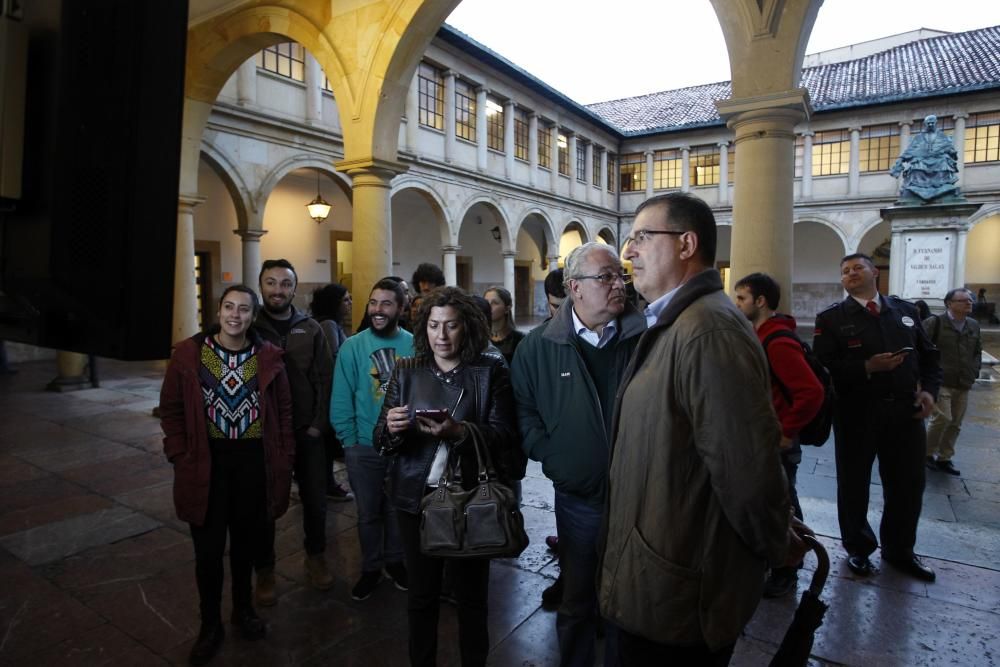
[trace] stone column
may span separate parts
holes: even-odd
[[[457,269],[456,254],[462,247],[455,245],[442,246],[443,262],[443,270],[446,285],[453,286],[457,285]]]
[[[256,57],[251,57],[242,64],[237,70],[237,100],[239,105],[244,106],[251,106],[256,104],[257,98],[257,74]]]
[[[954,115],[954,126],[953,143],[957,153],[958,181],[959,188],[963,185],[964,167],[964,140],[965,138],[967,113],[962,112]]]
[[[504,276],[503,283],[506,290],[511,294],[512,300],[516,300],[515,283],[515,265],[516,251],[502,251]],[[515,302],[512,306],[512,312],[514,312]]]
[[[92,388],[91,378],[88,369],[88,355],[80,353],[58,350],[56,354],[57,376],[46,385],[46,391],[65,392]]]
[[[720,162],[718,192],[719,203],[724,204],[728,202],[728,149],[729,141],[722,141],[717,144],[720,150]]]
[[[354,301],[352,321],[360,322],[364,315],[368,292],[373,284],[382,277],[392,274],[391,219],[391,180],[399,171],[390,167],[370,163],[363,166],[337,165],[338,171],[345,172],[351,177],[353,185],[352,219],[353,233],[353,287],[358,297]]]
[[[654,152],[651,150],[646,150],[644,154],[646,162],[645,195],[647,199],[652,198],[654,191]]]
[[[551,180],[550,188],[553,194],[557,193],[557,185],[559,181],[559,149],[558,145],[559,133],[559,128],[558,123],[554,123],[551,128],[550,152]]]
[[[859,150],[860,134],[861,128],[857,126],[848,127],[850,134],[850,146],[849,161],[848,184],[848,194],[855,197],[859,192],[859,180],[860,174],[859,167],[860,159]]]
[[[890,294],[901,295],[904,290],[904,245],[903,234],[900,230],[891,232],[889,290]]]
[[[690,192],[690,146],[681,146],[680,148],[682,156],[681,190],[684,192]]]
[[[550,272],[558,268],[558,261],[560,256],[557,254],[552,254],[546,256],[548,271]],[[555,242],[558,243],[558,240]]]
[[[803,140],[803,166],[801,186],[801,195],[803,199],[810,199],[812,196],[812,153],[814,132],[810,131],[802,132]]]
[[[175,251],[174,298],[173,321],[171,340],[173,344],[193,335],[199,331],[197,293],[196,288],[193,213],[195,207],[206,200],[202,197],[189,195],[180,195],[178,206],[178,224]]]
[[[592,182],[594,151],[594,144],[591,142],[585,146],[585,172],[584,176],[585,188],[585,195],[584,200],[590,202],[594,200]]]
[[[955,261],[953,265],[953,274],[951,284],[952,288],[966,285],[966,270],[967,250],[968,230],[960,230],[957,237]]]
[[[406,126],[405,139],[406,137],[406,147],[409,152],[415,154],[417,153],[417,140],[419,132],[419,109],[418,86],[418,76],[415,75],[412,80],[407,92],[407,96],[405,104]]]
[[[445,161],[450,163],[454,161],[455,149],[455,125],[456,121],[455,114],[455,73],[450,70],[443,71],[444,85],[444,149]]]
[[[504,140],[505,162],[505,179],[512,180],[514,171],[515,161],[515,137],[514,126],[516,106],[513,101],[509,100],[504,103]]]
[[[262,229],[236,229],[233,233],[240,237],[242,242],[242,282],[246,285],[254,287],[261,267],[260,238],[268,232]]]
[[[538,157],[538,114],[532,112],[529,116],[529,184],[532,188],[537,187]]]
[[[804,89],[795,89],[781,94],[721,101],[716,104],[728,127],[734,130],[737,154],[733,209],[731,271],[733,276],[740,277],[756,271],[766,272],[780,284],[786,305],[792,303],[793,226],[794,126],[805,118],[809,111],[808,92]]]
[[[304,78],[306,107],[305,112],[305,123],[312,125],[320,124],[322,120],[322,97],[323,73],[319,63],[311,53],[306,50],[305,55],[305,74]]]
[[[576,199],[578,190],[577,184],[578,180],[577,165],[578,136],[574,133],[569,133],[567,150],[568,154],[569,178],[569,195],[570,199]]]
[[[487,169],[488,161],[488,137],[486,107],[487,105],[488,89],[484,87],[477,87],[476,92],[477,141],[477,170],[484,173]]]
[[[601,154],[600,182],[597,184],[599,188],[599,193],[598,204],[606,208],[608,207],[607,200],[607,192],[606,181],[608,169],[609,153],[608,149],[604,149]]]
[[[912,121],[909,120],[899,121],[900,131],[900,154],[907,148],[911,137]]]

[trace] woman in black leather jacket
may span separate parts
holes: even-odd
[[[524,477],[526,461],[517,432],[515,405],[508,373],[501,360],[481,354],[489,340],[489,323],[470,296],[459,288],[444,287],[427,294],[413,327],[415,357],[397,361],[374,434],[373,444],[383,456],[395,457],[388,474],[390,500],[395,504],[410,577],[408,604],[410,661],[413,666],[435,665],[443,559],[423,555],[420,550],[420,501],[442,477],[447,465],[460,475],[465,489],[475,486],[478,462],[465,424],[477,424],[501,479],[508,482]],[[465,667],[485,665],[488,649],[487,611],[489,559],[454,559],[448,565],[458,603],[461,663]]]

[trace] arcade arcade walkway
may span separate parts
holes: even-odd
[[[149,414],[157,401],[162,365],[101,361],[101,388],[63,394],[40,391],[55,372],[52,362],[20,363],[17,376],[0,376],[0,665],[135,665],[184,664],[198,627],[192,548],[185,525],[175,520],[171,500],[171,469],[161,456],[159,422]],[[962,479],[930,472],[917,549],[938,572],[938,583],[928,585],[887,570],[868,582],[855,579],[846,568],[837,538],[833,445],[807,450],[799,478],[805,516],[828,547],[833,562],[824,597],[832,606],[814,644],[814,665],[990,665],[1000,662],[1000,384],[976,386],[956,459]],[[261,612],[271,624],[268,640],[250,644],[229,633],[215,665],[320,665],[392,667],[406,665],[405,595],[386,582],[365,602],[352,602],[348,590],[360,568],[354,503],[330,503],[328,557],[337,582],[325,595],[303,586],[300,507],[295,504],[279,526],[279,605]],[[557,665],[554,613],[540,609],[540,595],[558,571],[542,540],[554,531],[551,487],[534,464],[525,483],[525,511],[532,543],[520,559],[493,564],[490,613],[491,664],[500,667]],[[795,603],[788,599],[763,602],[736,650],[733,665],[766,665],[788,623]],[[442,640],[439,665],[458,665],[455,640]],[[443,637],[456,638],[455,609],[443,605]],[[873,489],[873,506],[880,508],[880,490]]]

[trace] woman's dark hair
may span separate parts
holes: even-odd
[[[489,325],[487,319],[471,295],[456,287],[439,287],[426,294],[418,312],[413,331],[413,343],[415,355],[418,359],[429,361],[433,359],[433,351],[427,335],[427,326],[432,308],[450,306],[457,311],[463,324],[464,335],[460,345],[460,357],[463,362],[468,363],[476,359],[481,352],[486,349],[489,339]]]
[[[347,287],[337,283],[331,283],[313,290],[310,305],[311,316],[318,321],[332,320],[339,321],[342,315],[343,300],[347,293]]]
[[[260,308],[260,301],[255,291],[248,287],[242,284],[237,284],[226,287],[219,299],[219,306],[220,310],[227,295],[232,292],[238,292],[250,295],[251,299],[252,308],[254,319],[258,315]]]
[[[516,328],[513,315],[513,301],[510,292],[505,288],[501,286],[492,286],[485,290],[483,297],[490,292],[495,292],[508,310],[505,318],[508,328],[512,330]],[[492,322],[490,324],[492,328]],[[492,316],[492,307],[491,314]]]
[[[445,286],[445,277],[440,267],[430,263],[421,263],[414,272],[412,277],[411,286],[417,293],[420,293],[420,282],[429,282],[433,287]]]
[[[914,304],[918,310],[920,321],[924,320],[930,317],[932,313],[928,305],[925,301],[921,300],[914,301]]]

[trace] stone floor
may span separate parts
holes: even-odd
[[[0,629],[0,665],[143,665],[184,663],[198,626],[192,549],[185,525],[175,519],[171,498],[171,471],[161,452],[159,423],[150,413],[157,402],[162,364],[100,361],[101,388],[61,394],[41,391],[55,373],[52,361],[19,363],[17,376],[0,376]],[[976,386],[956,459],[962,478],[930,472],[917,549],[938,572],[938,583],[926,585],[887,569],[870,580],[857,580],[847,569],[837,540],[833,444],[807,450],[798,481],[806,518],[828,548],[833,565],[822,597],[831,605],[816,638],[811,665],[992,665],[1000,662],[1000,384]],[[337,578],[333,590],[322,595],[303,586],[300,509],[295,505],[279,523],[279,605],[262,612],[271,626],[268,640],[250,644],[229,635],[214,665],[406,665],[405,594],[384,583],[367,602],[353,602],[347,593],[360,568],[353,503],[330,503],[328,559]],[[551,487],[534,464],[525,483],[525,513],[532,544],[519,560],[494,562],[491,578],[490,634],[493,644],[490,663],[499,667],[558,664],[553,613],[540,609],[540,595],[559,569],[542,540],[554,531]],[[733,665],[766,665],[791,618],[795,600],[763,601],[738,645]],[[455,609],[443,606],[439,665],[457,665]],[[875,483],[871,516],[877,522],[882,498]],[[811,571],[801,577],[800,592]]]

